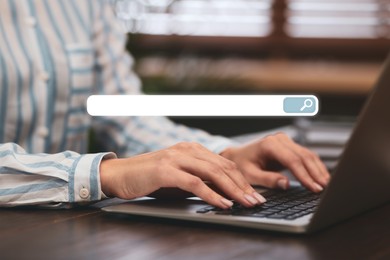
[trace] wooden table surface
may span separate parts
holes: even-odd
[[[314,234],[306,235],[292,235],[214,225],[111,214],[103,212],[95,208],[80,208],[67,210],[13,209],[0,209],[0,259],[135,259],[139,260],[148,259],[300,259],[390,259],[390,204],[379,208]]]

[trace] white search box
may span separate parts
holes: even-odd
[[[87,110],[90,115],[95,116],[313,116],[317,114],[319,109],[319,103],[317,97],[313,95],[91,95],[87,101]]]

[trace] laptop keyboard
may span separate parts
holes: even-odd
[[[240,216],[257,217],[275,219],[281,219],[292,220],[314,212],[319,201],[320,195],[311,192],[302,187],[289,188],[287,191],[282,191],[270,190],[262,194],[267,200],[267,202],[261,205],[251,208],[246,208],[236,203],[231,208],[226,210],[211,206],[204,207],[197,211],[197,213],[203,213],[214,212],[219,215],[231,215]]]

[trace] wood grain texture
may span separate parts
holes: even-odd
[[[110,214],[102,212],[98,209],[45,210],[27,209],[0,209],[0,250],[2,259],[159,259],[318,259],[389,259],[390,255],[390,204],[314,234],[306,235],[292,235],[253,230],[178,221]]]

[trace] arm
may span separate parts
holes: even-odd
[[[0,172],[0,206],[11,206],[41,204],[68,202],[86,202],[95,201],[101,199],[103,195],[100,190],[100,181],[99,164],[103,158],[113,158],[116,156],[111,153],[87,154],[83,155],[73,152],[67,151],[55,154],[27,154],[24,149],[13,143],[0,144],[0,157],[1,161]]]

